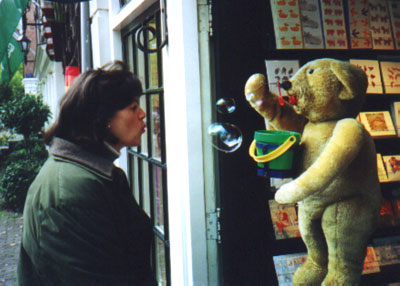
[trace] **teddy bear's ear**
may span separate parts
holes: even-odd
[[[368,84],[368,80],[366,75],[362,69],[358,67],[347,62],[341,61],[335,61],[337,60],[331,62],[331,68],[334,73],[343,86],[343,89],[339,95],[340,100],[350,100],[361,95],[365,94]]]

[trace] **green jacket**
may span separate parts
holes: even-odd
[[[149,219],[135,201],[130,191],[126,177],[123,171],[113,165],[115,157],[109,149],[100,156],[86,151],[66,140],[55,138],[50,150],[50,156],[29,189],[24,210],[24,222],[18,271],[18,286],[49,285],[53,286],[100,285],[134,285],[146,286],[155,285],[150,266],[150,251],[152,239],[152,231]]]

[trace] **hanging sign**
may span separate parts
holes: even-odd
[[[68,89],[71,85],[74,79],[79,76],[80,72],[80,68],[79,67],[71,66],[66,66],[65,69],[65,81],[66,89]]]

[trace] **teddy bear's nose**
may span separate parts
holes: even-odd
[[[284,90],[288,91],[292,86],[291,82],[289,81],[283,81],[280,85]]]

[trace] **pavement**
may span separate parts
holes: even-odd
[[[0,286],[17,286],[16,279],[17,268],[19,253],[20,245],[22,228],[23,222],[22,214],[8,212],[0,210]]]

